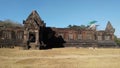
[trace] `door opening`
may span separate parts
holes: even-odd
[[[29,41],[34,43],[35,41],[36,43],[36,39],[35,32],[30,32],[29,35]]]

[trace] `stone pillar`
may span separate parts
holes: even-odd
[[[24,34],[23,39],[24,37],[23,44],[23,49],[26,49],[24,50],[28,49],[28,44],[27,46],[29,34],[27,30],[24,30]]]
[[[24,41],[28,40],[27,39],[27,33],[28,32],[24,31]]]
[[[112,35],[112,39],[110,39],[114,41],[114,35]]]
[[[35,30],[35,34],[36,38],[35,40],[36,42],[34,43],[38,44],[39,40],[39,34],[38,30]]]
[[[39,48],[40,43],[39,40],[39,30],[35,30],[36,35],[36,39],[35,42],[36,40],[35,44],[37,44],[35,46]]]

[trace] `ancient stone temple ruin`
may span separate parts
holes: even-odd
[[[105,47],[114,46],[116,45],[114,41],[114,33],[115,29],[112,26],[110,22],[108,22],[108,23],[105,30],[101,30],[99,31],[91,29],[85,28],[87,29],[78,29],[62,28],[58,28],[46,27],[46,25],[42,19],[40,17],[36,11],[32,11],[32,12],[28,17],[23,23],[24,23],[24,43],[28,43],[29,44],[31,48],[36,48],[36,47],[40,48],[44,47],[42,48],[57,47],[70,47],[68,46],[77,47],[87,47],[94,46],[98,47],[105,46]]]
[[[2,43],[6,41],[5,40],[11,41],[11,39],[13,40],[11,44],[19,45],[20,46],[24,48],[25,49],[42,49],[58,47],[115,47],[116,45],[116,43],[114,41],[114,34],[115,30],[112,26],[109,20],[107,24],[107,25],[105,29],[106,30],[96,30],[95,28],[91,28],[90,26],[90,28],[80,29],[64,28],[47,27],[43,20],[41,19],[39,15],[36,11],[32,11],[32,12],[28,17],[27,19],[23,21],[24,26],[19,28],[13,28],[7,29],[9,28],[3,29],[1,29],[0,37],[1,39],[3,42],[1,42],[0,43],[2,46],[3,48],[5,44],[6,43]],[[15,29],[17,30],[14,30]]]
[[[28,17],[24,22],[23,20],[24,28],[24,44],[28,44],[26,46],[28,45],[29,46],[32,48],[35,48],[39,46],[41,44],[39,43],[43,43],[41,41],[42,35],[41,37],[42,33],[42,28],[46,27],[45,26],[44,20],[43,22],[36,11],[33,11]]]

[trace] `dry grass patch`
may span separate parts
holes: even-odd
[[[120,68],[120,49],[105,48],[97,49],[80,48],[59,48],[44,50],[19,50],[19,48],[12,49],[8,49],[5,48],[1,49],[0,50],[0,68]]]

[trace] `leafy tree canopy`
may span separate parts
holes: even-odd
[[[117,36],[115,36],[115,41],[118,46],[120,46],[120,38],[117,38]]]
[[[3,21],[0,20],[0,26],[7,27],[22,27],[22,24],[20,24],[11,20],[8,19]]]
[[[88,28],[88,26],[82,25],[69,25],[66,27],[73,29],[84,29]]]

